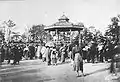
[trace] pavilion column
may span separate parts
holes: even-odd
[[[58,30],[56,29],[55,31],[57,39],[56,40],[55,44],[56,43],[57,45],[57,43],[58,39],[57,41],[58,38],[57,33],[58,35]]]
[[[58,40],[59,42],[59,31],[57,31]]]
[[[50,42],[50,37],[46,37],[46,44],[49,40]],[[48,29],[47,33],[50,34],[50,31]]]
[[[72,33],[71,32],[72,32],[70,28],[70,44],[72,43]]]
[[[50,35],[50,30],[48,30],[48,34]],[[50,41],[51,36],[50,38],[49,36],[48,40]]]

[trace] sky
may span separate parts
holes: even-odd
[[[70,22],[76,23],[80,22],[84,23],[84,24],[86,27],[95,26],[95,28],[100,30],[100,31],[104,32],[106,28],[110,22],[110,18],[118,15],[119,13],[120,15],[120,0],[0,0],[0,21],[6,21],[10,19],[14,21],[16,24],[15,31],[18,31],[22,33],[24,32],[25,27],[30,27],[35,24],[42,24],[47,25],[47,26],[52,24],[58,21],[58,17],[59,18],[63,15],[63,11],[64,13],[70,20]]]

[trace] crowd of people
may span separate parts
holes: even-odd
[[[60,62],[65,62],[65,57],[64,53],[65,55],[66,53],[67,52],[63,53],[62,52],[64,51],[68,51],[66,49],[68,48],[65,46],[62,46],[60,51],[60,52],[59,52],[58,53],[57,47],[53,46],[54,47],[46,46],[44,45],[46,44],[36,44],[32,43],[28,44],[29,43],[25,44],[17,43],[12,43],[10,44],[1,44],[0,53],[0,59],[1,63],[5,61],[6,59],[7,61],[7,63],[13,65],[19,64],[20,60],[24,60],[23,59],[27,60],[36,59],[40,59],[44,62],[47,62],[48,65],[54,64],[55,66],[57,63],[57,59],[60,58],[58,59],[62,61]],[[13,61],[11,64],[10,60],[14,60]],[[60,55],[60,54],[61,53],[63,54],[61,56]],[[62,49],[62,47],[64,47],[64,49]]]
[[[10,64],[10,62],[12,66],[13,65],[19,64],[20,60],[24,59],[22,58],[27,58],[25,54],[26,54],[24,50],[25,48],[25,44],[21,44],[17,43],[18,44],[14,43],[10,43],[12,44],[2,44],[1,46],[0,53],[1,51],[0,57],[1,55],[1,62],[5,62],[3,61],[7,60],[7,63]],[[29,58],[32,59],[33,59],[34,55],[35,56],[34,52],[35,54],[35,49],[34,51],[35,48],[31,45],[29,46],[29,50],[30,54],[29,52]],[[9,61],[13,60],[13,62],[12,63]]]
[[[114,44],[109,44],[109,45],[105,43],[106,44],[99,44],[99,45],[94,42],[91,42],[91,44],[86,46],[81,46],[83,47],[77,46],[80,45],[76,43],[68,45],[67,44],[63,44],[52,46],[47,46],[44,44],[36,44],[32,43],[28,44],[19,44],[21,43],[15,44],[14,43],[8,44],[3,44],[1,45],[0,54],[1,63],[5,61],[3,60],[7,60],[7,63],[12,65],[16,65],[20,64],[20,61],[24,59],[28,60],[37,59],[41,59],[44,63],[45,61],[48,66],[51,65],[56,65],[59,63],[57,62],[64,63],[65,63],[66,59],[70,59],[71,62],[74,62],[74,66],[73,64],[74,69],[77,73],[77,76],[79,76],[79,69],[83,74],[83,61],[88,63],[90,62],[94,63],[108,61],[108,60],[113,58],[113,53],[114,55],[117,51],[116,48]],[[13,62],[12,63],[9,61],[13,60]]]

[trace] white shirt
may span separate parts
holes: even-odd
[[[46,49],[46,47],[44,45],[41,50],[41,54],[43,55],[45,53]]]

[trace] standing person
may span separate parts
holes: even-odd
[[[95,63],[95,58],[97,50],[96,47],[96,43],[92,43],[92,45],[90,49],[90,53],[92,61],[92,63]]]
[[[1,62],[4,62],[5,56],[5,51],[4,47],[6,46],[2,45],[1,50]]]
[[[40,43],[39,48],[40,46],[39,58],[40,59],[42,59],[42,52],[41,54],[42,45]]]
[[[79,71],[81,71],[82,75],[84,75],[83,72],[83,60],[81,54],[80,55],[80,50],[78,50],[75,52],[74,63],[74,71],[76,71],[77,72],[77,76],[79,76]]]
[[[87,61],[89,64],[91,59],[90,52],[90,48],[88,48],[87,53]]]
[[[76,43],[72,49],[72,58],[74,62],[75,54],[79,49],[78,45]]]
[[[56,49],[54,48],[56,47],[54,47],[51,52],[51,55],[52,65],[57,65],[57,58],[58,54]]]
[[[16,45],[14,45],[13,50],[13,60],[14,60],[12,64],[12,65],[16,65],[19,57],[18,58],[19,53],[18,48]]]
[[[45,56],[46,58],[45,54],[46,48],[43,44],[41,51],[42,57],[42,61],[45,62],[46,60]]]
[[[12,59],[12,54],[10,45],[8,45],[7,48],[7,61],[8,59],[7,63],[10,64],[10,60]]]
[[[25,59],[28,60],[29,53],[29,49],[27,44],[23,51]]]
[[[116,73],[115,66],[115,57],[112,57],[111,63],[110,66],[110,73],[115,74]]]
[[[29,49],[30,59],[34,59],[32,58],[35,57],[35,48],[32,44],[30,47],[29,45]]]
[[[70,59],[71,61],[72,59],[72,46],[71,43],[68,47],[68,56]]]
[[[38,59],[38,57],[37,54],[38,56],[37,52],[38,48],[38,44],[37,44],[33,47],[35,47],[35,59]]]
[[[49,65],[53,64],[52,63],[51,55],[53,48],[54,47],[50,47],[50,50],[48,58],[49,56]]]
[[[65,59],[68,58],[68,48],[67,44],[64,44],[64,47],[65,51],[64,49],[65,53]]]
[[[39,58],[40,58],[40,45],[37,46],[36,57]]]
[[[18,56],[17,61],[19,65],[20,60],[22,60],[23,52],[22,48],[19,46],[18,49]]]
[[[72,56],[71,57],[74,62],[75,53],[76,49],[75,46],[73,46],[72,51]]]
[[[57,59],[60,61],[61,57],[60,45],[56,45],[56,49],[58,53]]]
[[[46,49],[44,54],[46,59],[47,65],[51,65],[49,64],[50,58],[49,57],[50,53],[50,49],[47,45],[46,48]]]
[[[63,63],[65,62],[65,53],[66,55],[65,49],[66,51],[64,44],[61,44],[60,52],[61,56],[61,60],[60,58],[62,64]]]
[[[65,61],[65,51],[64,47],[61,51],[61,63],[64,63]]]

